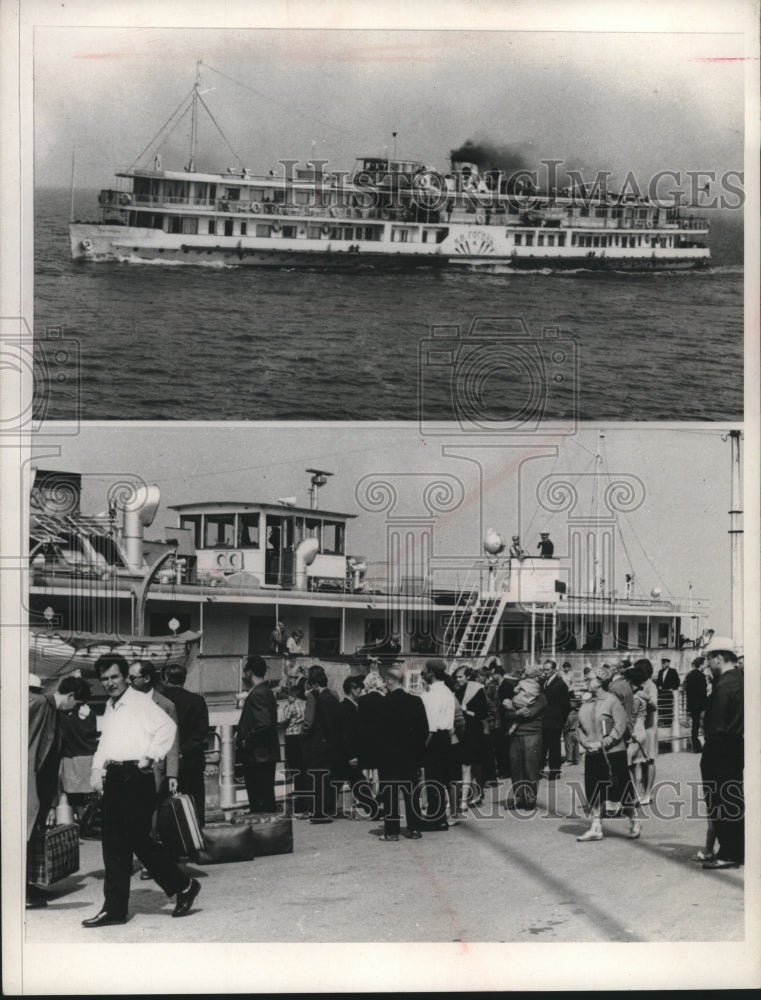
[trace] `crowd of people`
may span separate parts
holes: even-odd
[[[629,818],[629,838],[641,837],[638,809],[650,801],[655,779],[661,692],[674,690],[667,663],[655,681],[652,663],[646,658],[584,668],[583,684],[575,686],[570,664],[549,659],[509,675],[495,658],[480,671],[463,662],[450,673],[443,658],[426,660],[420,696],[405,690],[405,674],[399,665],[345,678],[342,699],[331,689],[324,668],[317,664],[288,671],[276,695],[267,678],[268,664],[261,656],[250,656],[242,669],[245,693],[236,738],[251,813],[277,812],[275,785],[283,735],[293,814],[314,824],[332,823],[348,801],[352,814],[383,820],[383,842],[400,840],[402,814],[409,838],[447,829],[483,800],[484,788],[509,778],[505,808],[522,812],[536,807],[539,780],[557,781],[563,768],[584,764],[584,794],[591,825],[578,842],[603,840],[603,820],[611,811]],[[133,853],[143,865],[143,874],[176,899],[173,917],[188,914],[201,886],[182,872],[175,857],[156,835],[156,811],[163,797],[178,791],[191,795],[202,827],[205,807],[204,765],[210,715],[203,697],[185,690],[185,668],[170,665],[161,678],[152,663],[108,654],[95,667],[108,698],[98,740],[87,685],[80,677],[65,677],[52,695],[30,685],[28,838],[44,829],[57,793],[66,790],[80,808],[91,793],[102,795],[102,841],[105,872],[103,908],[82,925],[97,927],[126,922]],[[684,679],[687,709],[692,721],[692,750],[701,752],[701,773],[709,817],[706,844],[693,858],[709,869],[731,868],[744,864],[744,740],[743,674],[732,639],[714,636]],[[45,894],[35,885],[27,885],[27,908],[46,906]]]

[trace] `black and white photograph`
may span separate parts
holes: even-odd
[[[761,985],[758,839],[759,737],[759,661],[759,441],[759,21],[752,3],[551,3],[345,4],[9,1],[1,7],[3,123],[0,229],[0,499],[3,989],[8,995],[290,993],[747,988]]]

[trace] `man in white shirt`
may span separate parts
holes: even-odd
[[[451,774],[451,736],[454,729],[455,697],[444,681],[446,674],[445,660],[436,658],[427,660],[421,676],[428,689],[421,695],[428,721],[429,733],[425,751],[424,763],[427,804],[423,830],[448,830],[448,824],[446,819],[447,789]]]
[[[128,686],[128,662],[118,654],[100,657],[96,665],[96,671],[109,699],[106,706],[99,745],[93,758],[92,783],[94,791],[103,793],[102,845],[105,871],[103,908],[97,915],[82,922],[85,927],[92,928],[125,923],[127,918],[133,852],[168,896],[176,896],[175,917],[186,916],[200,890],[200,884],[182,873],[168,850],[151,838],[151,822],[156,796],[153,763],[164,758],[175,740],[176,724],[150,697]]]

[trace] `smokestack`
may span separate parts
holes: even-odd
[[[125,503],[123,509],[123,519],[122,540],[126,561],[130,570],[141,574],[144,568],[143,543],[144,527],[150,526],[155,516],[161,496],[159,487],[154,484],[150,486],[143,484],[135,490]]]

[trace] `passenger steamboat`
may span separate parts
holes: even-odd
[[[282,161],[280,173],[256,174],[245,167],[228,168],[226,174],[196,171],[196,121],[200,99],[198,78],[188,99],[192,111],[190,158],[182,170],[163,169],[157,153],[150,169],[131,168],[117,171],[114,186],[100,191],[98,222],[70,222],[71,257],[87,261],[113,260],[335,270],[455,267],[487,271],[566,270],[645,271],[705,267],[710,259],[707,221],[678,206],[666,207],[638,193],[612,193],[597,185],[539,189],[496,171],[483,171],[474,163],[453,158],[445,175],[413,159],[361,156],[352,172],[330,172],[323,162]]]

